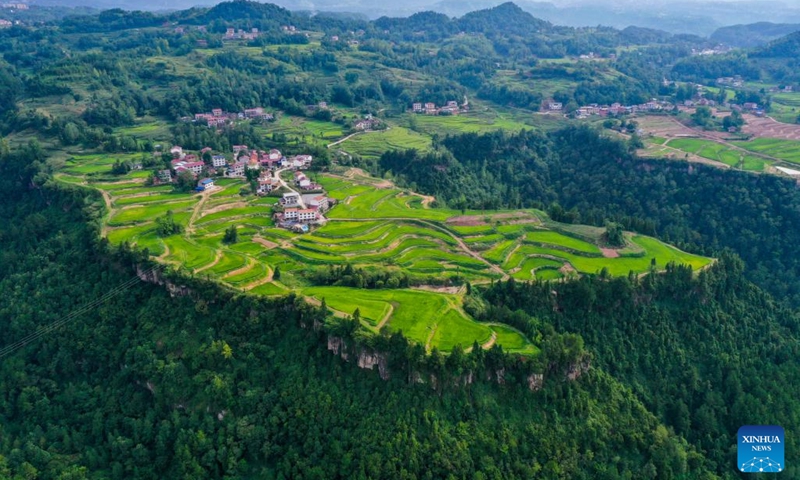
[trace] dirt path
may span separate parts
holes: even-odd
[[[187,226],[186,231],[189,235],[190,234],[194,233],[194,223],[199,217],[203,207],[211,194],[215,193],[218,190],[214,190],[202,192],[200,200],[198,201],[193,210]]]
[[[378,324],[376,328],[380,331],[386,324],[394,313],[394,305],[390,301],[389,306],[389,310],[385,316],[381,320]]]
[[[304,300],[308,303],[314,306],[319,307],[323,304],[321,301],[314,297],[303,296]],[[335,317],[340,318],[348,318],[352,316],[344,312],[333,309],[329,306],[327,306],[327,309],[332,312]]]
[[[255,267],[256,261],[248,256],[246,265],[240,268],[227,273],[223,278],[234,276],[244,273],[250,270]]]
[[[273,249],[278,247],[279,245],[276,243],[267,240],[261,237],[254,236],[251,240],[262,245],[268,249]]]
[[[438,322],[431,330],[431,332],[426,340],[425,347],[426,352],[430,352],[431,350],[431,344],[432,340],[436,333],[438,329]]]
[[[248,291],[265,284],[272,282],[274,278],[274,270],[268,266],[268,275],[264,278],[251,283],[246,285],[241,289]]]
[[[213,267],[217,264],[219,263],[223,256],[223,253],[221,249],[216,249],[215,253],[215,257],[213,261],[210,263],[195,270],[195,273],[199,273],[205,270],[209,269]]]
[[[482,349],[487,350],[491,349],[495,344],[497,339],[497,333],[493,330],[492,333],[491,337],[487,342],[482,345],[481,346]]]
[[[342,143],[358,135],[367,132],[355,132],[334,142],[327,145],[328,150],[329,149]]]
[[[107,191],[100,189],[107,211],[107,219],[109,219],[114,215],[115,211],[112,205],[112,201],[111,196]],[[106,237],[108,230],[108,221],[104,221],[101,230],[101,237]]]

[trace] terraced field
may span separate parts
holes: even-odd
[[[755,152],[761,153],[787,161],[796,164],[800,164],[800,141],[766,138],[757,138],[750,141],[744,142],[733,142],[736,146]]]
[[[541,211],[467,212],[430,208],[431,199],[399,188],[355,170],[339,175],[322,175],[319,180],[337,204],[328,214],[328,224],[302,236],[275,227],[270,214],[278,196],[263,198],[239,194],[244,180],[220,179],[212,191],[188,194],[174,194],[168,186],[147,186],[135,175],[109,176],[107,172],[114,159],[86,156],[86,173],[77,174],[85,166],[75,162],[66,166],[74,174],[64,177],[74,184],[81,178],[102,191],[110,210],[103,232],[113,244],[127,242],[146,249],[162,261],[245,292],[260,295],[282,295],[294,290],[311,299],[323,300],[340,315],[351,315],[358,307],[364,327],[376,333],[384,328],[402,333],[430,349],[450,350],[457,344],[469,349],[476,342],[486,348],[496,344],[521,354],[536,354],[537,347],[517,331],[501,325],[478,323],[460,308],[464,289],[457,288],[465,281],[477,284],[513,277],[519,280],[550,280],[605,271],[613,276],[645,272],[673,261],[703,268],[711,259],[689,255],[648,237],[627,234],[628,246],[617,250],[601,249],[602,229],[554,223]],[[347,263],[356,268],[386,271],[412,285],[448,285],[447,290],[384,288],[372,290],[313,284],[320,274]],[[161,237],[156,233],[156,221],[170,211],[184,233]],[[238,241],[230,245],[222,242],[224,231],[237,226]]]
[[[681,150],[701,157],[720,162],[732,167],[750,171],[763,171],[766,165],[770,163],[769,161],[757,156],[747,154],[723,144],[709,140],[693,138],[680,138],[670,140],[664,145]]]

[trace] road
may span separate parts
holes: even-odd
[[[299,205],[302,209],[306,209],[306,207],[301,194],[288,185],[281,177],[281,173],[285,171],[290,170],[289,168],[283,168],[276,171],[274,175],[279,181],[282,187],[298,195],[299,195]]]

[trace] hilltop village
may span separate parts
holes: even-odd
[[[153,155],[170,158],[169,167],[154,171],[150,181],[154,184],[173,184],[178,190],[214,193],[221,188],[215,184],[215,178],[239,178],[250,184],[250,192],[260,196],[274,196],[280,199],[273,205],[273,217],[277,226],[299,233],[309,232],[310,227],[324,225],[327,220],[324,215],[336,201],[327,197],[321,185],[309,179],[306,173],[312,166],[313,156],[305,154],[286,156],[278,149],[264,151],[250,148],[246,145],[234,145],[230,156],[215,152],[207,146],[198,152],[185,151],[181,146],[173,146],[166,152],[156,151]]]

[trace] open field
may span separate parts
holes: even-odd
[[[750,155],[721,143],[710,140],[695,138],[678,138],[667,141],[665,145],[688,153],[719,162],[734,168],[752,171],[763,171],[765,166],[770,163],[766,160],[758,156]]]

